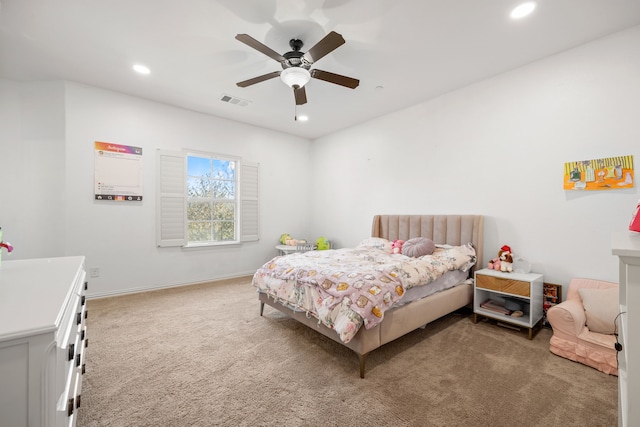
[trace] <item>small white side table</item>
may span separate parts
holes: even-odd
[[[275,248],[278,250],[280,255],[287,255],[291,253],[297,252],[297,246],[285,245],[277,245]]]

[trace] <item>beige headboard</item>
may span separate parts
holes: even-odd
[[[376,215],[373,220],[372,229],[372,237],[380,237],[390,240],[400,239],[405,240],[415,237],[426,237],[438,244],[460,245],[471,242],[476,251],[477,259],[476,266],[480,268],[484,265],[482,256],[483,242],[483,216],[479,215]]]

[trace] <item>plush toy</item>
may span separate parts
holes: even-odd
[[[306,240],[302,239],[295,239],[290,236],[290,235],[285,233],[280,236],[280,243],[289,246],[295,246],[299,244],[303,244],[307,243]]]
[[[511,249],[509,246],[505,245],[501,247],[499,253],[498,251],[498,256],[500,260],[500,271],[505,272],[513,272],[513,259]]]
[[[503,245],[498,252],[498,257],[495,258],[489,261],[487,265],[488,269],[500,271],[505,272],[513,272],[513,260],[512,256],[511,249],[508,245]]]
[[[282,244],[286,244],[286,241],[292,238],[291,237],[289,234],[285,233],[280,236],[280,243]]]
[[[397,239],[393,241],[391,247],[391,253],[395,254],[402,253],[402,247],[405,241]]]
[[[321,237],[316,240],[315,245],[317,250],[326,250],[330,249],[330,244],[328,240],[324,237]]]
[[[500,267],[501,263],[500,258],[494,258],[488,262],[488,269],[493,270],[500,270]]]

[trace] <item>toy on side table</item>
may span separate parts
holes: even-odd
[[[296,239],[292,238],[289,234],[285,233],[280,236],[280,243],[284,245],[291,246],[296,246],[299,244],[307,244],[306,240],[302,239]]]
[[[330,243],[325,237],[320,237],[316,240],[315,244],[316,250],[327,250],[331,248]]]
[[[498,257],[493,259],[488,262],[488,269],[495,270],[503,272],[513,272],[513,259],[511,249],[508,245],[503,245],[498,252]]]

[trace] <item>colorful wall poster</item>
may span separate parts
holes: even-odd
[[[565,163],[564,170],[564,190],[608,190],[628,188],[634,188],[634,176],[633,155],[597,159],[591,160],[577,161]]]
[[[95,200],[118,201],[142,201],[143,191],[142,148],[96,141],[95,146],[94,164],[95,170],[94,195]]]

